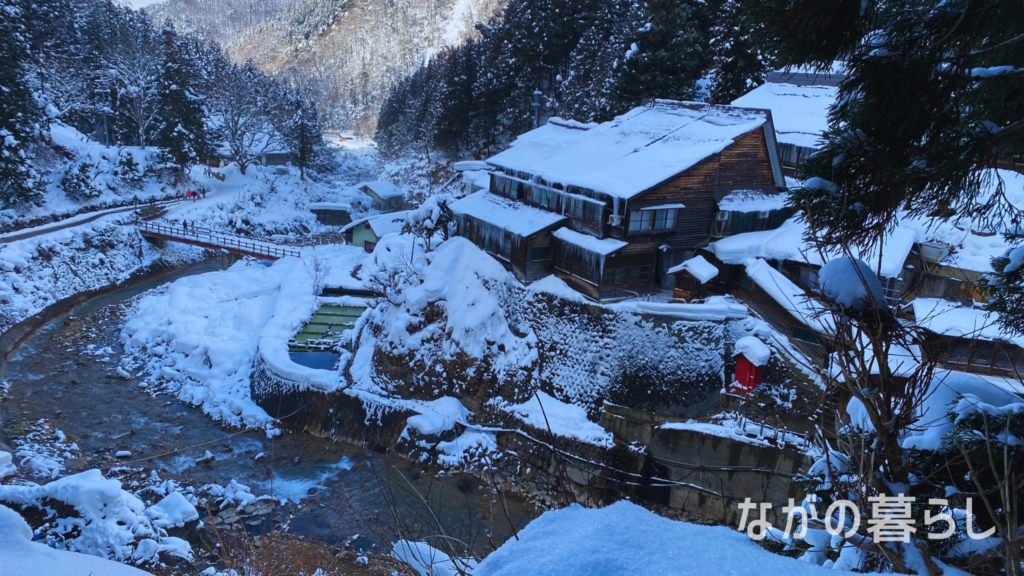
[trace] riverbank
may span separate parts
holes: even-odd
[[[484,554],[541,511],[515,498],[507,499],[514,527],[507,523],[504,512],[493,508],[493,495],[486,484],[465,475],[444,473],[395,457],[370,454],[357,447],[290,431],[271,438],[259,431],[226,428],[201,412],[147,386],[144,379],[119,375],[121,347],[120,332],[124,313],[137,295],[174,279],[220,269],[218,260],[155,273],[84,299],[72,298],[36,319],[0,368],[0,378],[10,386],[0,406],[4,430],[10,433],[20,461],[29,459],[40,464],[38,469],[23,468],[5,483],[50,481],[48,470],[61,477],[97,468],[151,504],[168,481],[186,494],[201,496],[231,485],[247,486],[254,496],[272,496],[279,506],[272,516],[242,509],[234,516],[214,506],[215,522],[198,531],[209,538],[214,524],[225,533],[245,528],[251,531],[271,525],[287,525],[291,532],[349,553],[382,551],[402,536],[428,537],[438,529],[424,519],[438,515],[449,530]],[[219,561],[196,539],[192,551],[214,565]]]

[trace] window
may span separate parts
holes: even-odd
[[[564,250],[560,245],[555,252],[554,264],[557,268],[564,269],[569,268],[565,265]]]
[[[605,269],[603,276],[603,284],[606,286],[620,285],[625,283],[626,268],[615,268],[613,269]]]
[[[530,261],[533,262],[546,261],[551,259],[551,247],[534,247],[530,249]]]
[[[593,264],[588,262],[584,259],[578,259],[575,263],[573,275],[590,282],[597,285],[597,269]]]
[[[645,281],[649,280],[650,274],[650,266],[636,266],[629,268],[629,282],[631,283]]]
[[[819,292],[820,288],[817,270],[803,265],[799,270],[799,279],[800,283],[804,288],[814,292]]]
[[[947,362],[948,364],[961,365],[967,365],[970,353],[971,341],[969,340],[955,340],[950,346],[950,351]]]
[[[590,222],[595,222],[596,204],[589,202],[583,202],[582,209],[582,217],[585,221]]]
[[[629,233],[674,230],[676,226],[677,209],[660,209],[658,210],[642,210],[630,212],[629,229]]]
[[[1013,372],[1015,361],[1019,350],[1013,345],[1006,343],[999,343],[993,364],[994,369],[1007,372]]]
[[[519,182],[514,180],[510,180],[508,191],[508,197],[515,199],[519,198]]]

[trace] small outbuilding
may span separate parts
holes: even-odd
[[[700,299],[708,296],[708,283],[718,275],[719,270],[702,256],[697,255],[668,270],[669,274],[674,277],[673,299],[688,302],[694,299]]]
[[[356,185],[357,189],[371,198],[373,208],[382,212],[387,213],[395,212],[406,208],[406,192],[401,189],[391,182],[385,181],[373,181],[369,182],[364,182]]]
[[[401,233],[408,211],[394,213],[362,219],[350,224],[344,229],[346,242],[354,246],[361,247],[368,253],[372,253],[377,243],[386,235]]]
[[[769,359],[771,352],[769,347],[756,337],[752,336],[746,336],[737,340],[734,349],[737,358],[736,371],[733,384],[733,389],[744,394],[748,394],[763,382],[763,370]]]
[[[352,222],[351,213],[351,205],[347,203],[321,202],[309,203],[309,210],[315,215],[318,222],[325,225],[332,226],[346,226]]]

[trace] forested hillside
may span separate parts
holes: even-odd
[[[475,29],[476,22],[487,22],[500,13],[505,0],[170,0],[149,8],[157,22],[169,17],[180,29],[195,31],[204,37],[219,41],[234,62],[241,63],[251,60],[259,69],[276,78],[285,79],[318,105],[327,126],[369,134],[374,130],[380,105],[391,88],[401,79],[444,48],[458,46],[465,40],[480,36]]]
[[[270,79],[253,66],[232,64],[216,44],[176,30],[172,25],[155,27],[149,17],[108,0],[0,0],[0,86],[5,94],[0,100],[0,205],[8,208],[50,201],[56,195],[82,202],[97,197],[107,189],[128,194],[147,175],[175,185],[199,161],[216,153],[237,163],[242,171],[273,146],[291,151],[303,170],[319,160],[322,128],[315,107],[306,104],[299,92]],[[98,160],[52,140],[54,127],[71,127],[100,145],[113,147],[115,157]],[[142,166],[147,147],[157,147],[156,161]]]
[[[726,103],[765,81],[773,59],[770,54],[757,49],[752,28],[744,20],[740,4],[734,0],[510,0],[501,19],[481,29],[481,36],[459,47],[446,50],[410,75],[391,91],[381,111],[376,138],[386,154],[395,155],[410,149],[428,154],[434,150],[452,153],[485,155],[534,124],[534,92],[539,90],[540,118],[558,116],[583,122],[601,121],[632,108],[646,98],[691,99],[699,98]]]

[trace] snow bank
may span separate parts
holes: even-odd
[[[99,470],[94,469],[53,481],[45,485],[0,486],[0,501],[25,507],[44,507],[45,499],[53,499],[73,506],[81,517],[56,519],[52,533],[67,536],[65,543],[69,550],[122,561],[135,560],[139,561],[152,560],[157,552],[169,551],[190,559],[190,548],[177,538],[170,538],[147,516],[144,503],[137,497],[123,490],[119,481],[105,478]],[[147,554],[140,556],[136,541]],[[143,545],[147,540],[154,543]]]
[[[13,462],[13,455],[7,451],[0,450],[0,481],[7,477],[16,473],[17,469]]]
[[[771,354],[771,349],[758,338],[753,336],[746,336],[737,340],[734,346],[734,354],[741,354],[749,361],[756,366],[763,366],[767,364]]]
[[[52,576],[146,576],[148,573],[117,562],[78,553],[54,549],[42,543],[32,542],[33,531],[20,515],[6,506],[0,505],[0,564],[5,574],[17,575]]]
[[[391,555],[395,558],[404,562],[414,569],[421,576],[458,576],[465,573],[467,569],[472,570],[477,563],[470,559],[464,559],[454,560],[442,551],[438,550],[423,542],[417,542],[405,540],[400,540],[393,543]]]
[[[827,569],[768,552],[734,529],[699,525],[665,519],[626,500],[601,509],[587,509],[575,504],[563,509],[546,512],[519,532],[518,539],[510,539],[483,560],[474,572],[474,576],[558,576],[660,574],[671,574],[680,576],[782,574],[789,576],[834,574]]]
[[[374,253],[378,276],[386,279],[406,275],[394,292],[368,313],[367,324],[373,328],[376,347],[394,357],[409,355],[409,365],[438,370],[442,363],[467,358],[477,362],[487,359],[487,368],[501,381],[525,377],[537,358],[534,335],[530,332],[523,333],[509,316],[516,291],[523,288],[498,262],[463,237],[452,238],[410,265],[407,263],[410,238],[402,236],[378,245]],[[371,374],[371,356],[357,353],[352,374]],[[370,378],[362,381],[371,389],[376,387]]]

